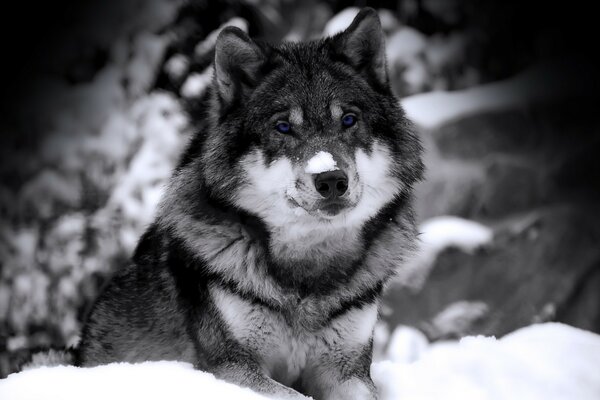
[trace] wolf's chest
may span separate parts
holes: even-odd
[[[318,341],[318,336],[301,328],[290,326],[283,315],[254,304],[250,303],[236,295],[220,289],[212,288],[211,293],[218,309],[230,333],[238,343],[259,356],[263,366],[271,377],[284,384],[291,385],[300,377],[301,373],[316,353],[322,351],[323,343]],[[298,319],[310,318],[300,309],[297,315]]]
[[[376,303],[352,310],[328,322],[318,329],[307,329],[300,323],[289,323],[284,315],[249,302],[232,293],[216,288],[211,288],[211,295],[227,328],[239,344],[259,356],[262,366],[269,376],[286,385],[292,385],[302,377],[304,371],[312,368],[320,363],[319,358],[324,354],[345,349],[361,348],[369,342],[377,318],[378,308]],[[297,318],[299,321],[312,319],[310,310],[299,306]]]

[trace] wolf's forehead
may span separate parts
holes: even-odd
[[[347,96],[347,90],[345,90],[350,83],[347,76],[337,76],[336,72],[330,68],[317,65],[304,66],[295,64],[285,64],[274,73],[275,77],[274,82],[280,86],[279,93],[291,101],[297,104],[302,104],[303,108],[307,108],[311,105],[323,107],[328,105],[334,99]]]
[[[305,107],[298,104],[293,105],[289,106],[289,121],[293,124],[297,126],[302,126],[305,120],[305,116],[310,117],[310,109],[305,112]],[[335,99],[329,102],[325,107],[319,107],[315,109],[323,116],[329,112],[329,116],[335,119],[339,119],[343,114],[343,109],[339,100]]]

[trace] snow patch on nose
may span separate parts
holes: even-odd
[[[332,155],[328,152],[319,151],[318,153],[309,160],[305,169],[305,172],[311,174],[318,174],[324,172],[337,170],[337,165]]]

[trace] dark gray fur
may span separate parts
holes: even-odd
[[[316,42],[275,45],[254,42],[234,27],[223,30],[216,45],[216,74],[210,96],[206,99],[207,115],[195,121],[199,129],[177,168],[154,223],[140,239],[132,264],[117,273],[98,299],[83,330],[77,365],[90,366],[118,361],[175,360],[187,361],[222,378],[277,397],[301,398],[299,392],[319,398],[377,398],[369,373],[372,339],[359,348],[349,348],[334,335],[346,314],[378,302],[383,287],[412,250],[415,234],[411,203],[411,187],[422,175],[421,148],[386,80],[383,37],[375,10],[364,9],[346,32]],[[245,182],[238,161],[252,150],[260,147],[269,161],[303,156],[326,143],[345,155],[362,148],[369,155],[375,139],[385,144],[393,160],[391,176],[402,185],[397,194],[363,225],[352,253],[332,254],[326,266],[308,253],[304,260],[289,262],[278,260],[269,248],[272,232],[260,217],[235,205],[232,197]],[[301,332],[306,335],[332,328],[332,332],[319,339],[324,351],[316,361],[307,362],[295,382],[277,382],[277,373],[268,374],[255,348],[241,344],[216,305],[215,293],[224,293],[258,316],[266,315],[286,332]],[[273,131],[273,114],[289,112],[291,102],[304,110],[305,125],[286,136]],[[328,110],[331,99],[337,99],[357,113],[361,121],[351,133],[332,122]],[[336,390],[335,385],[348,385],[359,381],[366,390]],[[273,341],[269,330],[257,325],[258,337]],[[327,370],[335,370],[332,379],[320,379]]]

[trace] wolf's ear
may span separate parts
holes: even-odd
[[[241,30],[235,27],[226,27],[220,33],[217,39],[215,49],[215,72],[218,91],[222,99],[226,104],[230,104],[245,86],[253,85],[256,81],[260,69],[266,59],[265,55],[260,47],[255,43]]]
[[[386,65],[385,44],[384,34],[381,25],[377,12],[371,8],[364,8],[357,15],[349,27],[339,35],[334,38],[336,48],[353,67],[361,72],[371,73],[376,78],[378,82],[385,85],[388,81]]]

